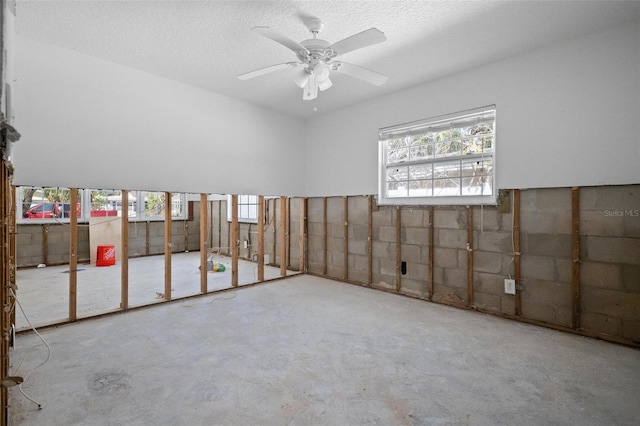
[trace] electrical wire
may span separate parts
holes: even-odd
[[[38,406],[38,409],[42,409],[42,404],[37,401],[25,393],[25,392],[22,388],[22,384],[27,381],[28,377],[37,370],[46,364],[50,360],[52,352],[51,348],[47,342],[37,330],[28,317],[23,308],[13,289],[9,289],[12,296],[16,302],[27,322],[36,335],[37,335],[46,347],[48,352],[45,360],[30,371],[25,375],[23,379],[23,383],[19,384],[18,388],[24,397],[32,402]],[[21,361],[20,365],[23,363]]]

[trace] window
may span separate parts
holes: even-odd
[[[258,219],[258,196],[254,195],[238,195],[238,222],[251,223],[257,223]],[[231,199],[231,195],[228,195],[227,208],[228,221],[232,221]]]
[[[491,106],[427,120],[381,129],[379,135],[379,186],[378,203],[383,204],[472,204],[495,203],[495,169],[494,164],[495,142],[495,107]]]
[[[123,209],[121,190],[99,190],[85,189],[79,190],[78,201],[76,208],[79,222],[87,222],[90,217],[122,216],[123,210],[127,212],[130,221],[145,221],[164,220],[165,202],[165,192],[130,191],[128,195],[128,206]],[[55,188],[27,187],[17,187],[17,197],[19,201],[18,222],[23,223],[52,222],[69,222],[71,206],[70,201],[70,190],[65,188]],[[173,220],[186,219],[185,194],[172,193],[171,212]],[[138,200],[144,201],[138,204]]]

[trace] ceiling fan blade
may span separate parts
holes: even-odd
[[[377,86],[381,86],[383,84],[387,81],[388,77],[384,75],[368,69],[359,66],[339,61],[341,62],[331,62],[331,69],[351,76],[368,82]]]
[[[323,80],[318,82],[318,87],[320,91],[324,91],[332,87],[332,83],[330,79],[330,78],[327,77],[327,78]]]
[[[300,64],[296,62],[289,62],[287,63],[283,63],[269,66],[249,72],[237,76],[241,80],[246,80],[266,74],[272,72],[277,71],[283,69],[296,67]]]
[[[386,37],[383,32],[375,28],[372,28],[353,35],[331,45],[330,48],[339,55],[342,55],[351,51],[386,41]]]
[[[307,82],[303,90],[303,100],[312,100],[317,98],[318,92],[318,87],[317,80],[315,74],[310,74]]]
[[[274,30],[269,27],[262,26],[258,26],[251,29],[263,36],[283,45],[291,50],[298,55],[302,51],[308,54],[308,51],[305,47],[283,35]]]

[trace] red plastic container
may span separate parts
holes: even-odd
[[[96,266],[111,266],[116,264],[116,250],[114,245],[99,245],[97,248]]]

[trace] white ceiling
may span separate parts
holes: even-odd
[[[310,117],[481,65],[627,21],[640,19],[640,1],[306,1],[144,1],[122,0],[48,1],[18,0],[16,26],[18,34],[53,44],[300,117]],[[274,64],[296,60],[295,55],[288,49],[251,31],[253,26],[269,26],[297,42],[310,37],[303,20],[311,16],[323,19],[325,26],[320,38],[334,42],[374,26],[384,32],[388,40],[383,43],[345,54],[344,61],[372,69],[390,77],[385,85],[377,87],[345,75],[332,76],[334,86],[312,101],[302,101],[302,90],[292,82],[294,70],[287,69],[245,81],[238,80],[236,75]]]

